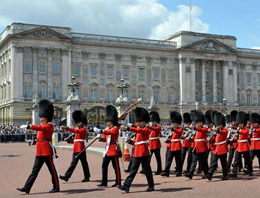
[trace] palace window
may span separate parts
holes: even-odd
[[[155,102],[159,102],[159,91],[158,90],[154,90],[154,100]]]
[[[195,74],[195,81],[198,81],[198,71],[196,69]]]
[[[129,68],[127,67],[123,67],[123,78],[129,78]]]
[[[107,67],[107,77],[109,78],[113,78],[113,75],[114,71],[112,66],[108,66],[110,67]]]
[[[31,86],[25,85],[24,88],[24,98],[31,98]]]
[[[206,71],[206,81],[209,81],[210,78],[209,71]]]
[[[108,101],[111,102],[113,101],[113,89],[108,89]]]
[[[237,93],[237,100],[239,104],[240,102],[240,93]]]
[[[220,82],[220,73],[218,71],[216,74],[216,78],[217,82]]]
[[[195,99],[197,103],[198,101],[198,91],[196,91],[195,94]]]
[[[221,97],[220,92],[217,92],[217,101],[220,102],[221,102]]]
[[[237,84],[241,83],[240,82],[240,76],[241,75],[237,74]]]
[[[94,88],[92,89],[91,90],[91,101],[94,101],[92,102],[97,101],[97,90],[98,89]]]
[[[57,74],[56,75],[60,74],[60,67],[58,62],[54,62],[53,65],[53,74]]]
[[[79,76],[80,74],[80,66],[77,64],[76,63],[73,67],[73,75],[75,76]]]
[[[258,86],[260,86],[260,74],[258,74]]]
[[[210,99],[209,92],[206,92],[206,101],[209,102],[210,102]]]
[[[43,99],[46,98],[47,94],[47,88],[46,84],[40,84],[38,92],[39,98]]]
[[[173,72],[174,71],[170,70],[168,72],[168,80],[171,81],[173,80]]]
[[[139,68],[139,79],[144,79],[144,68]]]
[[[251,84],[251,74],[246,74],[246,76],[247,84]]]
[[[144,90],[139,90],[139,98],[143,99],[142,100],[143,102],[144,98]]]
[[[32,62],[30,61],[25,61],[24,64],[24,73],[31,73],[31,68]]]
[[[91,66],[91,77],[96,77],[97,75],[97,66]]]
[[[247,104],[251,104],[251,94],[247,94],[247,101],[246,102]]]
[[[260,104],[260,93],[258,93],[258,104]]]
[[[56,99],[60,99],[61,97],[61,93],[60,95],[61,91],[60,93],[60,87],[55,86],[54,88],[53,86],[53,98]]]
[[[40,61],[39,64],[39,72],[41,73],[45,73],[46,72],[45,61]]]
[[[153,77],[154,75],[154,80],[159,80],[159,69],[154,69],[154,74]]]
[[[173,102],[173,91],[169,91],[168,94],[168,102]]]
[[[126,98],[130,97],[128,95],[128,90],[124,89],[126,90],[123,90],[123,97],[128,97]]]

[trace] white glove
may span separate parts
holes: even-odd
[[[100,134],[100,132],[101,130],[96,127],[93,128],[93,129],[95,133]]]
[[[133,124],[131,123],[127,123],[127,127],[132,127]]]
[[[152,126],[152,122],[149,122],[148,126],[151,127]]]
[[[27,129],[27,126],[29,125],[22,125],[21,124],[20,129]]]
[[[98,133],[96,137],[98,138],[102,137],[101,136],[100,132],[99,135]]]

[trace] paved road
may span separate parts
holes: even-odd
[[[255,167],[255,176],[249,177],[242,174],[236,179],[225,181],[220,181],[221,173],[217,172],[215,176],[211,182],[205,180],[201,180],[201,175],[195,176],[191,181],[184,177],[176,178],[173,174],[168,178],[164,178],[160,176],[154,176],[155,184],[155,191],[150,193],[145,192],[147,186],[145,176],[138,174],[134,181],[129,194],[126,194],[116,188],[109,187],[105,188],[100,188],[96,186],[100,182],[101,176],[101,170],[102,156],[91,153],[88,153],[88,161],[90,166],[91,176],[91,181],[87,183],[80,182],[83,178],[81,164],[79,164],[69,182],[60,181],[61,192],[53,194],[46,193],[52,188],[51,179],[46,166],[44,166],[38,176],[29,196],[38,197],[89,197],[93,198],[98,197],[106,198],[115,197],[130,197],[149,196],[149,198],[166,197],[180,197],[184,198],[189,197],[195,198],[200,197],[220,198],[224,197],[227,198],[231,197],[242,198],[260,197],[260,171]],[[34,160],[35,146],[29,146],[24,143],[10,143],[6,144],[0,144],[0,198],[10,198],[27,196],[15,189],[18,187],[22,187],[31,172]],[[64,174],[70,163],[72,154],[69,150],[58,150],[59,157],[58,161],[60,174]],[[108,185],[111,186],[114,182],[114,172],[110,164],[109,175],[109,181]],[[162,149],[163,165],[164,163],[165,147]],[[101,147],[105,144],[99,143],[95,143],[95,147]],[[155,160],[153,157],[152,163],[152,167],[155,171]],[[122,179],[126,179],[127,174],[122,171]]]

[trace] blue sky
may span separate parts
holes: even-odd
[[[7,0],[0,0],[0,32],[2,32],[6,26],[14,22],[19,22],[50,25],[71,27],[75,33],[76,32],[122,36],[156,39],[160,39],[181,30],[189,30],[189,6],[190,0]],[[192,31],[226,35],[232,35],[237,37],[237,46],[247,48],[255,47],[260,48],[260,14],[259,9],[260,5],[260,1],[254,0],[192,0]]]

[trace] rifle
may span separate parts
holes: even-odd
[[[130,106],[123,112],[118,116],[118,120],[120,120],[124,119],[124,117],[128,114],[131,109],[139,103],[142,102],[142,99],[140,98]]]

